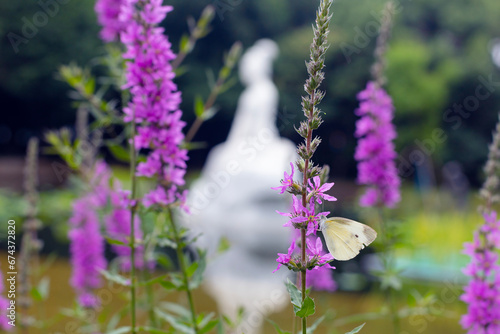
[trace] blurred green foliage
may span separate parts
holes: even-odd
[[[416,148],[415,141],[431,138],[433,129],[440,128],[446,131],[446,142],[437,144],[431,159],[439,164],[455,159],[463,164],[466,172],[477,184],[480,179],[480,169],[497,115],[500,98],[497,84],[489,97],[481,101],[470,117],[460,116],[460,126],[444,117],[447,110],[474,94],[482,77],[499,83],[500,73],[492,64],[489,52],[490,43],[500,32],[500,2],[494,0],[439,2],[428,0],[399,0],[388,55],[388,90],[394,99],[399,136],[397,142],[398,149],[405,154]],[[42,0],[38,2],[22,2],[4,1],[0,4],[0,33],[3,37],[0,46],[0,92],[5,118],[0,121],[0,126],[8,126],[13,133],[9,141],[0,144],[4,151],[21,153],[29,136],[45,129],[73,124],[75,113],[67,96],[68,87],[53,78],[60,65],[73,61],[82,66],[95,64],[96,57],[104,54],[105,49],[98,37],[99,29],[93,9],[94,1]],[[207,82],[219,68],[223,53],[238,39],[248,48],[259,38],[268,37],[278,41],[281,52],[275,67],[275,80],[281,95],[278,125],[283,135],[297,140],[293,127],[301,119],[300,98],[306,74],[304,62],[312,35],[310,28],[316,5],[301,0],[213,0],[167,1],[176,8],[167,18],[165,28],[176,50],[182,36],[188,30],[187,19],[191,16],[198,18],[206,4],[215,4],[216,12],[211,33],[197,44],[193,52],[185,60],[187,72],[177,79],[184,100],[182,105],[187,123],[194,121],[193,104],[196,95],[208,95],[210,88]],[[369,72],[384,0],[339,1],[334,4],[334,16],[330,35],[331,46],[326,63],[325,97],[323,107],[327,124],[320,131],[324,144],[320,146],[321,163],[331,163],[333,175],[355,177],[355,166],[352,157],[355,145],[353,134],[356,117],[352,112],[357,106],[356,93],[363,89],[370,76]],[[225,140],[242,86],[224,93],[216,103],[220,111],[216,117],[203,126],[196,139],[211,146]],[[41,13],[46,13],[47,23],[36,27],[37,32],[24,43],[19,43],[17,54],[12,44],[12,33],[22,37],[27,25],[39,23]],[[200,150],[192,154],[191,164],[201,166],[208,150]],[[48,3],[56,4],[59,10],[53,15],[46,10]],[[94,66],[93,72],[103,71],[101,67]]]

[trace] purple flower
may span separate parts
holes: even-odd
[[[110,42],[114,40],[117,40],[120,34],[125,28],[125,23],[119,19],[120,9],[125,0],[97,0],[95,6],[95,10],[97,15],[98,21],[102,26],[102,29],[100,33],[102,39],[107,42]]]
[[[155,205],[164,206],[168,205],[174,202],[176,198],[175,193],[177,189],[175,186],[172,187],[166,191],[164,187],[158,186],[157,188],[151,191],[144,196],[143,201],[143,205],[147,208]]]
[[[308,181],[311,188],[309,189],[310,195],[311,196],[316,199],[316,201],[320,204],[322,204],[321,198],[328,201],[334,201],[338,200],[334,197],[323,193],[328,190],[334,185],[333,181],[332,183],[326,183],[322,185],[321,186],[321,181],[319,176],[315,176],[313,179],[314,185],[311,183],[310,178]]]
[[[484,225],[474,235],[473,242],[464,244],[464,253],[471,257],[471,261],[463,271],[468,276],[472,278],[469,283],[464,289],[464,293],[460,299],[468,304],[468,310],[461,320],[461,325],[471,333],[496,333],[500,331],[500,267],[497,263],[498,257],[496,250],[500,228],[500,221],[496,220],[497,215],[495,211],[483,213],[485,221]]]
[[[306,278],[306,286],[311,287],[316,290],[321,291],[328,291],[332,292],[337,289],[337,285],[335,281],[332,276],[332,272],[331,269],[325,266],[320,267],[316,267],[316,269],[308,271]]]
[[[181,95],[173,81],[175,74],[170,63],[176,56],[171,49],[171,45],[163,31],[158,25],[173,8],[169,6],[162,6],[162,0],[144,0],[140,9],[136,6],[137,0],[127,0],[121,11],[119,18],[122,22],[126,22],[126,30],[120,34],[122,43],[127,47],[123,57],[128,60],[126,67],[126,83],[122,88],[130,90],[131,100],[124,110],[126,122],[135,122],[137,126],[137,135],[133,139],[133,143],[137,149],[145,148],[150,150],[145,161],[138,164],[137,169],[137,175],[152,178],[156,178],[160,186],[152,190],[144,196],[143,203],[146,207],[154,205],[168,205],[186,196],[177,187],[185,184],[184,177],[188,157],[187,150],[179,148],[184,138],[182,131],[185,124],[181,119],[182,113],[179,109]],[[178,206],[187,210],[185,201]]]
[[[287,254],[278,253],[278,257],[276,261],[279,263],[277,268],[273,271],[273,273],[280,269],[281,265],[286,265],[290,263],[292,256],[293,252],[295,249],[296,248],[295,241],[293,241],[288,249],[288,250]]]
[[[85,196],[75,201],[73,205],[73,213],[70,219],[71,227],[69,233],[71,260],[73,272],[71,278],[71,286],[77,290],[79,303],[84,307],[92,308],[98,306],[98,301],[93,294],[93,290],[99,288],[102,284],[101,275],[99,271],[105,269],[107,264],[104,255],[104,240],[100,232],[99,218],[96,212],[97,208],[93,197],[93,193],[90,193]]]
[[[110,238],[129,244],[131,226],[130,221],[131,215],[129,207],[128,192],[122,191],[118,182],[115,185],[115,190],[111,192],[110,197],[111,205],[113,209],[104,219],[106,231]],[[117,255],[121,270],[126,271],[131,271],[131,264],[130,257],[131,249],[129,246],[113,244],[110,246]],[[136,253],[135,262],[135,267],[138,269],[144,269],[145,265],[144,256],[144,247],[141,245],[136,245],[135,249]],[[136,214],[134,221],[134,234],[136,239],[141,240],[143,236],[142,234],[140,218]],[[151,269],[154,265],[154,263],[150,261],[148,264]]]
[[[356,129],[355,136],[359,138],[355,153],[355,158],[358,162],[358,182],[369,187],[359,201],[362,206],[371,206],[384,205],[388,207],[393,207],[400,201],[400,194],[399,190],[400,182],[394,160],[396,156],[393,140],[397,135],[392,121],[394,108],[390,96],[374,82],[368,82],[365,90],[361,91],[358,95],[360,106],[355,112],[360,118],[356,123]]]
[[[307,235],[309,235],[316,232],[321,216],[326,216],[331,212],[321,212],[315,215],[314,199],[312,198],[308,209],[303,206],[300,202],[300,199],[296,196],[292,195],[293,204],[291,213],[284,213],[277,211],[276,212],[283,216],[286,216],[290,218],[290,220],[282,226],[294,226],[298,229],[302,224],[300,223],[306,223],[304,227],[307,229]]]
[[[291,168],[291,172],[290,176],[285,170],[284,174],[284,178],[281,182],[282,185],[278,187],[273,187],[270,189],[276,190],[280,190],[280,194],[283,194],[289,187],[293,187],[294,181],[293,182],[294,168],[293,163],[290,163]]]
[[[332,255],[328,252],[325,253],[323,250],[323,246],[321,238],[317,237],[315,243],[311,242],[311,238],[306,239],[307,249],[310,256],[309,261],[312,262],[314,261],[317,265],[323,265],[328,268],[332,268],[328,263],[334,259]],[[316,269],[320,267],[316,267]]]

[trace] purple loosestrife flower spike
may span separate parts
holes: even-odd
[[[93,291],[101,286],[102,282],[99,270],[106,269],[106,261],[104,257],[104,240],[100,232],[100,226],[98,216],[96,212],[98,208],[93,194],[89,194],[75,201],[73,205],[73,216],[70,218],[71,228],[69,232],[71,260],[73,271],[71,278],[71,284],[77,291],[79,303],[84,307],[92,308],[98,306],[98,300]]]
[[[96,12],[98,21],[102,28],[100,35],[102,39],[106,42],[110,42],[118,39],[120,34],[126,26],[124,22],[119,19],[120,9],[125,0],[97,0],[94,8]]]
[[[110,199],[112,210],[104,219],[106,231],[111,238],[122,242],[127,243],[130,236],[130,231],[131,225],[130,223],[129,192],[120,189],[120,184],[116,182],[114,189],[110,191]],[[131,249],[129,246],[119,245],[114,244],[110,246],[117,255],[121,270],[129,272],[131,269],[131,261],[130,257]],[[141,244],[135,247],[135,267],[139,269],[144,269],[145,265],[144,258],[144,248]],[[136,239],[142,239],[141,220],[136,214],[134,221],[135,229],[135,235]],[[153,262],[147,263],[151,269],[154,265]]]
[[[359,201],[362,206],[373,206],[384,205],[388,207],[393,207],[400,201],[400,194],[399,190],[400,182],[394,160],[396,156],[393,140],[397,135],[392,121],[394,108],[391,99],[383,89],[376,82],[369,82],[364,90],[357,95],[360,105],[355,113],[361,117],[356,123],[356,129],[355,136],[359,138],[355,153],[355,158],[358,162],[358,182],[369,187]]]
[[[471,277],[471,280],[465,288],[461,300],[468,304],[468,312],[461,319],[461,324],[470,334],[477,333],[496,333],[500,332],[500,267],[498,264],[498,255],[495,250],[500,232],[500,220],[497,221],[496,212],[484,213],[485,223],[479,232],[475,232],[473,243],[466,243],[464,253],[471,257],[471,261],[463,271],[465,275]],[[487,230],[493,234],[494,243],[484,231]]]
[[[497,216],[497,212],[492,209],[492,205],[500,201],[500,182],[498,178],[500,170],[500,119],[496,126],[496,130],[493,136],[493,141],[489,148],[488,160],[484,168],[486,179],[481,190],[480,195],[487,205],[479,207],[483,214],[484,224],[474,233],[473,242],[464,244],[464,253],[471,257],[471,261],[463,270],[464,274],[472,278],[464,290],[461,300],[468,304],[468,309],[466,314],[461,317],[461,326],[470,334],[481,333],[487,334],[500,332],[500,267],[498,263],[498,250],[500,246],[500,221]]]
[[[126,83],[123,88],[131,91],[131,100],[124,110],[126,122],[135,122],[137,126],[137,134],[134,139],[135,149],[145,149],[149,150],[146,161],[138,164],[137,169],[137,176],[156,177],[160,185],[144,196],[143,204],[147,207],[155,205],[164,206],[177,202],[181,208],[187,209],[185,203],[185,193],[179,191],[178,186],[184,185],[184,175],[188,158],[186,150],[180,147],[184,137],[182,130],[185,124],[181,119],[182,113],[179,109],[181,95],[173,81],[175,75],[170,62],[177,57],[171,50],[171,44],[163,33],[164,29],[158,25],[174,7],[168,6],[162,6],[162,0],[146,0],[141,2],[141,10],[137,8],[138,0],[126,0],[126,5],[121,8],[120,20],[127,23],[125,31],[121,35],[121,41],[127,46],[123,57],[128,60],[126,67]]]

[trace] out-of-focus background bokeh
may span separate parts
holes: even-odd
[[[424,295],[429,291],[435,291],[443,317],[424,316],[407,322],[410,333],[459,332],[458,317],[465,309],[457,298],[465,278],[459,270],[468,260],[461,252],[463,242],[471,240],[473,231],[482,220],[475,210],[478,204],[477,191],[483,180],[482,167],[486,160],[488,144],[500,110],[500,4],[499,0],[464,1],[402,0],[396,2],[397,11],[387,54],[387,90],[394,100],[399,173],[403,180],[403,200],[393,214],[404,224],[404,247],[398,251],[398,261],[408,269],[403,273],[410,283],[407,292],[418,291]],[[104,71],[95,60],[105,53],[105,44],[99,39],[93,0],[5,1],[0,2],[0,109],[0,222],[10,219],[23,220],[25,204],[22,199],[22,172],[27,141],[33,136],[42,138],[44,131],[65,126],[73,129],[76,115],[67,85],[56,78],[58,66],[72,62],[89,67],[96,75]],[[187,72],[176,80],[183,95],[184,120],[192,124],[194,96],[208,94],[210,81],[220,68],[225,51],[238,39],[246,49],[261,37],[271,38],[279,44],[280,52],[274,68],[274,81],[280,94],[277,125],[282,135],[296,142],[300,140],[294,129],[302,118],[300,104],[306,72],[304,64],[312,37],[311,27],[315,14],[316,2],[295,0],[177,0],[168,2],[176,8],[168,16],[164,26],[175,51],[182,35],[187,31],[189,17],[197,17],[208,3],[217,7],[211,33],[197,43],[194,51],[185,61]],[[326,96],[322,103],[325,123],[317,133],[324,139],[316,155],[317,163],[331,165],[331,177],[336,183],[332,192],[338,199],[333,211],[348,214],[358,210],[356,199],[361,189],[355,184],[356,167],[353,155],[356,142],[354,135],[356,96],[370,78],[370,71],[384,0],[339,0],[334,3],[324,88]],[[49,155],[41,157],[39,217],[47,227],[41,233],[45,254],[56,252],[62,260],[67,254],[67,221],[75,193],[54,169],[55,158]],[[210,148],[226,139],[243,85],[239,83],[220,96],[216,104],[220,112],[202,127],[194,140],[205,143],[204,148],[190,152],[189,170],[193,179],[202,167]],[[378,307],[377,296],[353,295],[345,300],[361,300],[362,311],[355,302],[337,313],[348,315]],[[117,173],[126,178],[126,167],[102,151]],[[70,269],[61,262],[56,265],[57,275],[64,277]],[[341,294],[323,302],[335,308],[335,298],[343,298]],[[0,238],[4,238],[7,228],[1,228]],[[372,326],[369,333],[378,333]]]

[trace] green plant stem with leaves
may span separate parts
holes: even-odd
[[[137,184],[136,167],[136,152],[134,140],[136,133],[136,126],[134,120],[131,124],[131,130],[130,157],[131,157],[130,164],[131,190],[131,201],[132,203],[130,209],[130,244],[131,251],[130,255],[131,261],[131,278],[130,276],[131,284],[130,288],[131,298],[131,310],[132,332],[133,334],[137,334],[136,327],[136,286],[135,251],[135,225],[134,223],[137,206],[135,202]],[[133,111],[132,119],[135,119],[135,111]]]
[[[211,118],[216,113],[213,109],[214,104],[219,94],[231,87],[233,83],[231,80],[227,81],[241,54],[242,48],[241,42],[235,42],[230,49],[225,59],[224,65],[219,72],[217,81],[212,88],[208,98],[204,104],[200,97],[196,98],[194,107],[196,118],[195,120],[189,129],[184,140],[184,144],[190,143],[201,126],[203,122]]]
[[[383,274],[381,288],[385,291],[385,295],[387,302],[389,305],[390,316],[394,331],[395,334],[400,333],[400,321],[398,313],[398,309],[395,295],[396,289],[400,289],[401,280],[397,276],[397,271],[395,267],[395,262],[393,244],[394,232],[392,227],[388,225],[384,219],[384,212],[383,208],[379,206],[377,209],[377,216],[381,239],[381,250],[382,254]]]
[[[300,127],[297,131],[305,140],[305,144],[299,146],[298,152],[301,159],[299,164],[303,164],[299,169],[303,172],[302,190],[301,188],[302,206],[306,208],[313,203],[308,203],[308,187],[309,179],[316,175],[320,174],[320,169],[314,165],[311,159],[316,149],[321,141],[319,138],[312,139],[313,131],[321,125],[322,121],[320,114],[320,110],[316,107],[322,100],[324,93],[318,90],[319,87],[324,78],[323,70],[326,51],[328,49],[327,40],[329,31],[328,28],[331,17],[329,10],[333,2],[332,0],[322,0],[316,14],[316,27],[313,27],[314,37],[310,49],[310,59],[306,64],[309,77],[306,81],[304,88],[308,95],[302,98],[302,109],[307,119],[301,123]],[[304,305],[307,297],[306,279],[307,273],[306,238],[306,230],[304,226],[300,229],[301,241],[301,297],[302,305]],[[302,315],[302,333],[307,334],[307,315]]]
[[[183,241],[180,236],[179,232],[174,220],[173,213],[171,208],[169,208],[167,218],[171,223],[174,239],[176,251],[179,267],[181,271],[190,309],[191,317],[193,328],[195,333],[198,333],[198,324],[197,324],[195,308],[191,288],[189,283],[189,279],[186,267],[185,258],[183,251],[184,247],[183,245]]]

